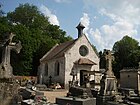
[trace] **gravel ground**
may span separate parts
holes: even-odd
[[[56,96],[57,97],[66,96],[68,92],[68,90],[62,89],[56,89],[58,90],[48,91],[44,91],[44,94],[47,98],[49,102],[54,103],[55,103]]]

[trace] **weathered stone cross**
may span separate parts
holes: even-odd
[[[10,63],[10,54],[11,50],[13,50],[17,52],[18,54],[20,51],[22,47],[21,44],[20,40],[18,43],[16,43],[12,42],[12,40],[15,35],[11,33],[11,34],[8,35],[8,39],[7,37],[2,45],[3,48],[2,53],[2,63],[0,65],[0,78],[12,78],[13,74],[13,69]]]
[[[112,56],[112,54],[110,50],[105,50],[104,53],[105,53],[106,65],[106,72],[108,76],[114,76],[114,74],[112,70],[112,61],[114,60],[114,56]]]

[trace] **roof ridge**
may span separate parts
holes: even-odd
[[[61,50],[55,54],[52,58],[56,57],[57,55],[58,54],[65,50],[67,47],[68,45],[69,47],[69,44],[66,46]],[[70,42],[72,42],[71,45],[73,45],[76,40],[71,40],[73,41],[68,41],[61,44],[60,45]],[[59,46],[59,45],[58,44],[58,46]]]
[[[47,56],[49,56],[47,55],[57,47],[60,45],[57,44],[51,48],[40,60],[40,62]]]
[[[55,45],[55,47],[54,47],[41,58],[40,61],[53,59],[54,57],[61,56],[63,52],[65,52],[69,46],[73,45],[73,43],[77,40],[72,40],[70,41],[66,41],[66,42]],[[62,53],[61,54],[61,52],[62,52]]]

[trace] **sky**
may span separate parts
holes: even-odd
[[[69,35],[75,39],[79,36],[78,35],[76,27],[79,23],[80,22],[86,27],[84,30],[85,35],[86,35],[91,43],[91,44],[95,45],[98,51],[100,51],[104,49],[109,49],[111,50],[115,42],[120,40],[124,37],[123,36],[127,35],[135,39],[140,42],[140,0],[11,0],[1,0],[0,2],[3,6],[2,5],[2,9],[5,13],[14,11],[17,6],[18,8],[19,4],[22,4],[27,3],[31,4],[36,5],[41,12],[46,16],[49,17],[49,20],[51,24],[57,25],[61,26],[59,27],[68,33],[66,34]]]

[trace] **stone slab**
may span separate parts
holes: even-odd
[[[22,96],[23,100],[29,99],[34,97],[36,92],[29,89],[24,88],[26,89],[22,88],[20,89],[19,90],[19,94]]]
[[[69,91],[68,96],[72,96],[80,98],[85,98],[89,97],[92,98],[93,97],[91,89],[89,88],[75,87],[70,87]]]
[[[127,104],[117,102],[109,101],[108,100],[107,105],[129,105]]]
[[[132,102],[131,102],[128,104],[121,103],[117,102],[109,101],[108,100],[107,105],[140,105],[140,104]]]
[[[106,105],[107,101],[111,101],[112,99],[112,97],[110,96],[97,96],[96,101],[97,105]]]
[[[56,98],[56,104],[63,105],[96,105],[96,98],[90,98],[84,99],[78,98],[64,97],[60,97]]]

